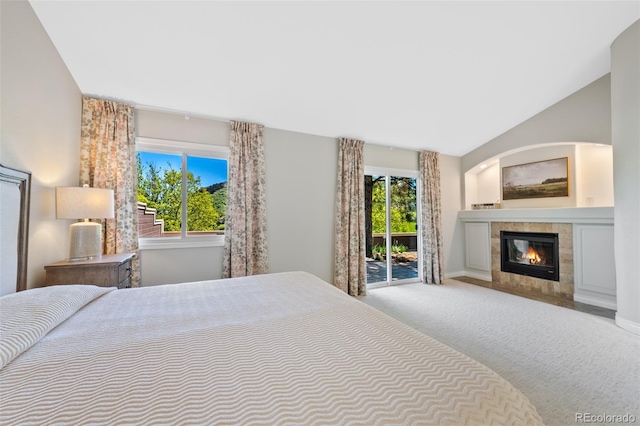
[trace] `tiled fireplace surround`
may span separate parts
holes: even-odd
[[[540,294],[564,299],[573,300],[574,289],[573,240],[573,227],[571,223],[548,223],[526,222],[491,222],[491,270],[492,282],[503,286],[512,288],[525,293]],[[560,281],[558,282],[501,271],[500,243],[500,231],[529,232],[557,233],[559,245],[559,261]]]

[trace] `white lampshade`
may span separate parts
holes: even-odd
[[[91,218],[95,219],[114,218],[114,190],[85,187],[56,187],[56,218],[61,219],[83,219],[84,222],[73,223],[70,227],[70,250],[69,260],[82,260],[102,256],[102,224],[87,221]]]
[[[106,189],[83,187],[56,187],[56,217],[59,219],[101,219],[114,217],[114,192],[110,189]]]

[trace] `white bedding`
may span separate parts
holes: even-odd
[[[76,312],[7,363],[0,371],[0,423],[8,425],[45,424],[99,424],[108,425],[139,424],[246,425],[305,424],[332,425],[337,424],[396,425],[405,424],[476,425],[499,424],[510,425],[543,424],[526,397],[490,369],[348,296],[318,278],[301,271],[232,279],[103,292]],[[15,321],[8,318],[23,313],[12,297],[28,298],[29,291],[0,298],[0,335],[3,351],[10,334],[15,341]],[[44,305],[61,306],[52,299],[76,286],[41,288],[41,293],[51,290],[51,300]]]

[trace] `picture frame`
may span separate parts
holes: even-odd
[[[569,197],[569,176],[568,157],[562,157],[553,159],[521,164],[502,168],[502,200],[511,200],[556,197]]]

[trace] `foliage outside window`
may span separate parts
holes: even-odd
[[[176,237],[207,236],[213,238],[224,234],[226,210],[227,180],[227,166],[226,153],[218,151],[194,150],[194,144],[178,143],[167,147],[168,142],[164,141],[159,147],[151,143],[138,143],[137,158],[138,195],[139,209],[145,208],[145,214],[139,225],[140,238],[159,237]],[[168,152],[173,150],[182,152]]]
[[[392,233],[415,233],[417,229],[416,191],[414,178],[408,178],[391,176],[390,188],[391,194],[391,208],[390,212],[391,230]],[[372,202],[371,209],[372,233],[386,233],[386,220],[385,177],[373,176],[366,176],[365,179],[371,180],[372,190]]]

